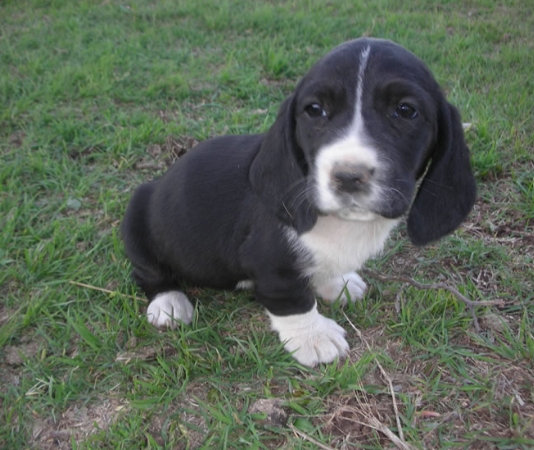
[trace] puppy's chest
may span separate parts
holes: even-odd
[[[306,260],[310,261],[305,266],[305,274],[320,279],[326,279],[338,276],[358,269],[364,264],[366,260],[380,252],[392,228],[397,224],[399,220],[391,220],[382,218],[372,221],[345,221],[332,216],[320,217],[312,229],[297,238],[296,244]]]

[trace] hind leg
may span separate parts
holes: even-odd
[[[139,268],[133,270],[133,277],[136,282],[145,293],[150,303],[146,312],[148,321],[157,328],[162,329],[174,329],[181,323],[190,324],[193,317],[194,307],[184,293],[180,291],[179,283],[161,274],[157,274],[153,267],[150,273],[150,279],[145,271],[141,276]]]
[[[121,228],[123,238],[125,245],[126,252],[134,267],[132,274],[133,279],[144,292],[150,303],[147,310],[148,321],[158,328],[176,328],[179,322],[188,324],[192,321],[194,307],[180,290],[180,280],[169,268],[162,264],[158,255],[158,247],[151,238],[151,230],[148,223],[147,206],[150,202],[153,190],[154,184],[148,183],[139,187],[135,192],[128,206]]]
[[[193,318],[194,308],[185,294],[179,291],[168,291],[159,294],[152,300],[147,309],[147,318],[149,322],[158,328],[168,328],[173,329],[177,327],[179,323],[190,324]]]
[[[135,268],[132,275],[136,282],[145,293],[150,303],[146,312],[148,321],[153,325],[160,329],[174,329],[181,323],[190,324],[193,317],[194,307],[184,293],[180,291],[180,284],[170,275],[163,270],[151,265],[150,270],[143,270],[139,267]]]

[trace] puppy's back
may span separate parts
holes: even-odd
[[[137,261],[156,261],[163,271],[172,273],[195,284],[217,287],[234,287],[236,282],[242,280],[243,274],[238,264],[238,242],[246,232],[250,209],[246,206],[253,196],[248,179],[249,168],[261,144],[262,135],[220,137],[202,142],[177,161],[162,178],[140,186],[135,192],[130,203],[122,226],[122,230],[128,256],[137,267]]]

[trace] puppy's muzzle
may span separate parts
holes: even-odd
[[[343,166],[339,165],[334,166],[330,175],[334,189],[338,192],[352,194],[361,193],[365,193],[369,191],[369,187],[373,177],[375,170],[365,165],[357,164],[348,165],[344,164]]]

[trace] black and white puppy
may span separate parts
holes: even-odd
[[[422,61],[404,48],[389,41],[368,38],[350,41],[338,46],[312,67],[281,107],[275,122],[266,134],[218,137],[201,143],[176,162],[162,178],[139,186],[130,202],[121,228],[128,256],[134,265],[133,276],[150,301],[146,316],[157,327],[174,327],[176,322],[191,323],[194,308],[183,292],[185,284],[223,289],[253,287],[256,299],[266,308],[273,328],[299,363],[311,366],[345,356],[349,347],[340,326],[317,311],[315,295],[331,302],[346,296],[353,301],[363,295],[366,285],[355,272],[368,258],[379,253],[391,229],[407,214],[407,231],[412,242],[421,246],[444,236],[459,226],[475,203],[476,187],[459,114],[446,100],[438,84]]]

